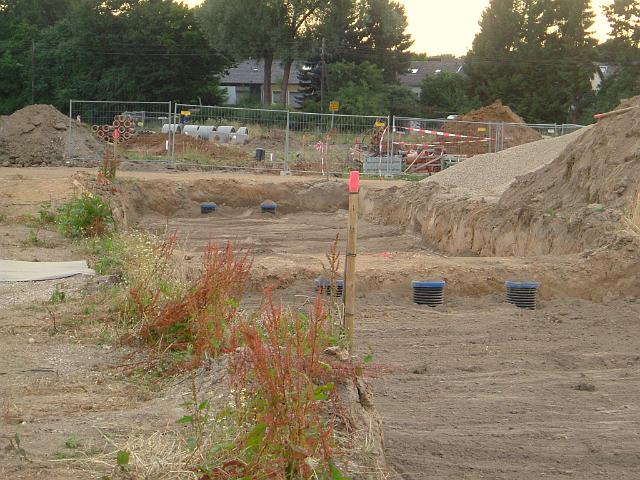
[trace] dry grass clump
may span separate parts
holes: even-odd
[[[631,203],[630,207],[628,210],[627,214],[623,219],[628,228],[635,233],[640,235],[640,191],[638,191]]]

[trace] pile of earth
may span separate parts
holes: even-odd
[[[421,232],[426,242],[447,253],[489,256],[516,256],[578,254],[587,251],[628,251],[630,245],[640,244],[640,96],[623,105],[637,107],[631,111],[607,118],[573,136],[569,144],[556,151],[559,139],[549,139],[511,149],[523,163],[530,156],[540,155],[547,144],[554,157],[531,162],[529,174],[519,168],[505,169],[512,172],[512,178],[491,182],[492,171],[501,167],[489,159],[470,163],[460,171],[464,173],[455,187],[437,180],[438,173],[430,180],[369,195],[365,202],[365,209],[384,223],[397,223]],[[496,160],[503,160],[508,151],[494,154]]]
[[[497,127],[481,123],[504,123],[503,132],[503,148],[509,148],[543,139],[542,135],[537,131],[526,124],[524,120],[509,107],[503,104],[499,99],[492,104],[470,112],[457,118],[455,122],[449,122],[446,126],[446,132],[477,137],[496,137],[496,132],[489,130]],[[486,144],[471,144],[460,146],[462,154],[474,155],[488,152]],[[478,122],[476,123],[458,123],[460,122]]]
[[[11,115],[0,118],[0,166],[17,166],[62,165],[71,139],[73,152],[82,157],[94,157],[102,152],[101,145],[95,137],[86,129],[73,125],[73,135],[69,138],[68,131],[70,123],[69,118],[50,105],[31,105],[15,112]]]

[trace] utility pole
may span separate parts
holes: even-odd
[[[33,105],[35,102],[35,46],[35,39],[32,38],[31,64],[31,104]]]
[[[324,113],[324,101],[325,79],[325,62],[326,44],[326,40],[323,36],[321,47],[321,113]]]

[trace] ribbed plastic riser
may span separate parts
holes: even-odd
[[[444,293],[443,289],[434,289],[414,288],[413,299],[414,303],[421,305],[426,305],[434,307],[436,306],[443,305],[444,301]]]
[[[331,295],[331,288],[329,287],[327,288],[319,287],[318,290],[319,293],[329,296]],[[342,297],[343,295],[343,288],[338,286],[336,294],[336,297]]]
[[[524,291],[512,290],[507,292],[507,302],[515,305],[520,308],[529,309],[536,309],[537,305],[537,291],[535,290],[531,291],[527,290]]]

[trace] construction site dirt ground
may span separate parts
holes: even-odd
[[[368,381],[373,385],[376,406],[384,422],[386,455],[397,479],[514,479],[569,478],[635,479],[640,468],[640,304],[637,297],[609,298],[597,303],[544,289],[538,311],[519,310],[503,301],[503,281],[535,274],[535,278],[575,282],[580,255],[524,257],[453,257],[427,249],[418,234],[398,226],[360,221],[356,342],[358,356],[373,355]],[[127,352],[99,338],[96,324],[83,317],[63,334],[52,334],[51,318],[43,304],[55,289],[55,281],[37,284],[0,285],[0,392],[0,438],[5,448],[18,432],[28,462],[9,447],[0,453],[0,478],[87,478],[87,471],[67,470],[73,464],[65,459],[65,441],[74,436],[95,447],[106,443],[101,431],[124,438],[133,433],[148,435],[171,425],[180,417],[179,396],[172,397],[156,385],[141,384],[112,370]],[[201,216],[194,201],[164,214],[138,209],[136,227],[157,232],[177,230],[184,262],[195,262],[207,242],[234,241],[251,248],[256,257],[251,292],[244,305],[248,308],[258,305],[261,287],[275,286],[276,297],[295,308],[314,298],[313,279],[323,274],[324,256],[337,233],[345,239],[347,216],[340,204],[314,211],[292,208],[273,215],[260,213],[257,198],[254,206],[223,206],[213,215]],[[11,216],[36,212],[41,202],[59,202],[78,193],[80,187],[71,169],[38,168],[34,169],[0,169],[0,215]],[[82,252],[54,232],[38,231],[48,246],[29,246],[24,241],[33,229],[26,225],[0,224],[0,257],[24,260],[76,260]],[[124,182],[192,185],[202,179],[270,185],[290,190],[310,178],[248,177],[194,173],[124,173]],[[448,281],[445,306],[433,309],[412,304],[410,286],[412,280],[443,278]],[[76,278],[63,282],[71,297],[80,298],[78,292],[92,288],[90,279]],[[395,188],[394,182],[369,183],[371,189]],[[151,203],[167,194],[159,190]]]

